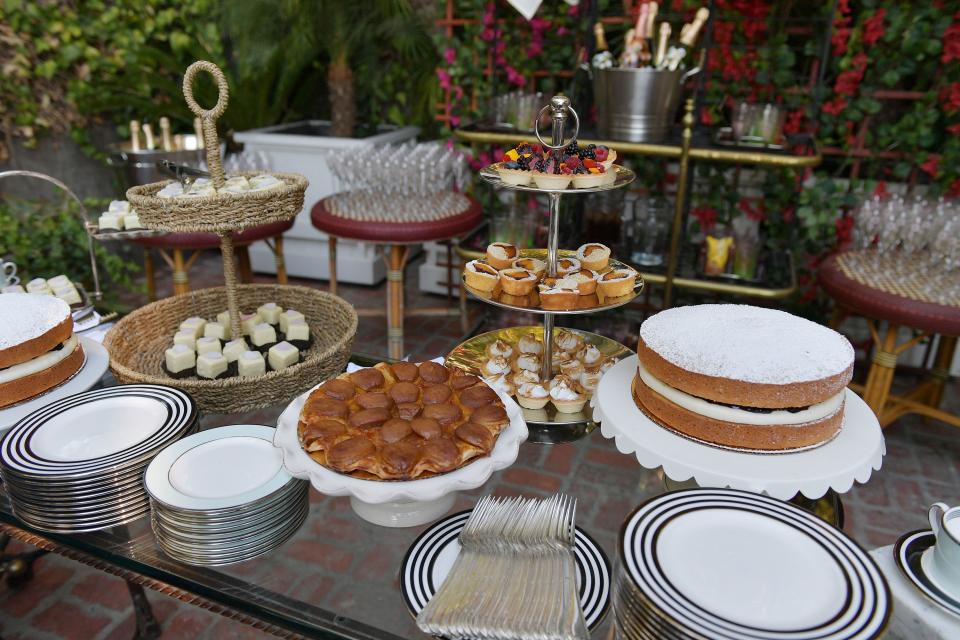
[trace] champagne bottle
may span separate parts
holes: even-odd
[[[164,116],[159,119],[159,124],[161,135],[161,147],[163,151],[172,151],[173,149],[170,126],[170,122],[168,118]]]
[[[653,64],[658,70],[662,66],[667,54],[667,49],[672,29],[671,25],[665,21],[660,25],[657,43],[653,60]]]
[[[147,123],[143,123],[142,129],[144,134],[145,143],[147,150],[155,150],[156,146],[151,124]]]
[[[678,46],[670,47],[662,64],[662,68],[667,68],[674,70],[685,67],[684,62],[695,43],[702,29],[709,17],[710,13],[707,8],[701,7],[697,12],[693,21],[683,26],[680,33],[679,42]]]
[[[205,147],[201,119],[198,117],[194,119],[194,127],[196,138],[196,149],[204,149]]]
[[[602,23],[596,22],[593,27],[595,39],[595,52],[592,58],[591,63],[594,68],[603,69],[613,67],[615,62],[612,54],[609,49],[605,36],[605,32]]]
[[[136,152],[141,151],[140,140],[140,122],[136,120],[132,120],[129,124],[131,141],[131,151]]]

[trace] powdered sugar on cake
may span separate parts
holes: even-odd
[[[66,302],[51,295],[20,293],[11,293],[0,296],[0,350],[10,348],[43,335],[64,321],[70,314],[70,309]]]
[[[670,363],[694,373],[753,383],[788,384],[817,380],[843,373],[852,363],[855,352],[847,339],[829,328],[781,311],[744,305],[697,305],[666,310],[647,319],[641,326],[640,335],[646,345]]]

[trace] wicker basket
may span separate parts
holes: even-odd
[[[295,309],[304,314],[311,327],[313,342],[304,359],[296,365],[255,378],[234,377],[221,380],[174,379],[163,372],[164,354],[181,322],[192,315],[211,319],[227,308],[227,293],[224,287],[200,290],[154,302],[125,316],[106,335],[104,345],[110,353],[110,368],[121,383],[152,383],[177,387],[191,394],[203,410],[219,413],[241,413],[287,401],[320,382],[342,372],[349,358],[358,323],[357,314],[351,305],[337,296],[306,287],[283,285],[239,285],[236,291],[244,309],[251,312],[264,303],[275,302],[282,307]]]
[[[127,191],[127,199],[138,213],[141,224],[151,229],[172,232],[209,232],[224,235],[253,226],[289,220],[303,209],[304,193],[309,182],[300,174],[273,174],[284,184],[266,191],[247,193],[224,193],[206,197],[184,198],[159,198],[154,195],[172,181],[166,181],[133,187]],[[220,145],[216,130],[216,121],[226,110],[229,99],[229,91],[225,76],[217,66],[207,61],[197,61],[186,70],[183,82],[183,92],[190,110],[200,118],[207,157],[207,162],[213,186],[219,189],[226,183],[220,155]],[[203,70],[213,75],[219,90],[218,103],[211,109],[203,109],[193,98],[192,83],[197,74]]]

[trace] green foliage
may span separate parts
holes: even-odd
[[[18,275],[24,283],[35,277],[48,278],[62,273],[83,284],[90,291],[94,290],[87,245],[87,235],[75,206],[69,205],[55,206],[48,202],[6,199],[0,206],[0,258],[14,261],[18,266]],[[95,241],[94,246],[101,283],[108,300],[113,301],[112,291],[136,291],[141,288],[132,280],[141,272],[139,265],[108,251],[104,244]],[[109,201],[87,200],[84,205],[91,211],[103,210]]]

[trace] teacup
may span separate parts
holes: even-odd
[[[16,285],[20,283],[20,279],[17,275],[17,264],[7,261],[0,263],[0,286]]]
[[[933,582],[943,588],[949,590],[949,595],[960,596],[960,506],[952,508],[945,504],[940,502],[932,504],[928,512],[928,518],[936,540],[929,564],[925,569]]]

